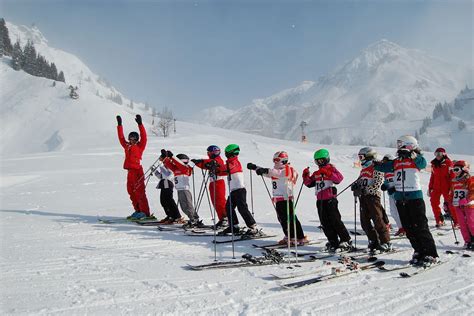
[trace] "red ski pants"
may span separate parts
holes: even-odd
[[[221,179],[218,180],[213,182],[209,182],[209,191],[212,203],[216,210],[217,215],[219,220],[221,220],[227,216],[226,213],[226,192],[225,181]]]
[[[449,204],[449,211],[452,217],[454,223],[457,223],[456,211],[453,208],[450,202],[449,197],[449,190],[442,191],[440,190],[433,190],[430,194],[430,200],[434,216],[437,223],[444,220],[441,217],[440,199],[442,195],[443,196],[444,202]]]
[[[127,182],[127,191],[129,195],[132,202],[133,207],[135,211],[144,213],[148,216],[150,216],[149,204],[147,199],[145,190],[144,173],[142,168],[138,169],[128,169]]]

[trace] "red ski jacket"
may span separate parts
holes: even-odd
[[[186,165],[174,157],[168,158],[170,157],[168,157],[163,160],[165,167],[172,171],[175,176],[185,175],[187,176],[191,176],[192,172],[192,168],[190,166]]]
[[[224,179],[227,174],[226,169],[227,169],[226,165],[223,160],[219,155],[218,157],[217,157],[213,159],[205,159],[201,162],[196,164],[196,166],[202,169],[207,169],[206,164],[214,160],[217,164],[217,165],[216,173],[217,179],[215,180]],[[210,181],[211,182],[215,181],[214,180],[211,176]]]
[[[451,182],[454,175],[450,170],[453,166],[453,162],[447,157],[440,161],[434,158],[431,162],[431,175],[429,185],[429,192],[448,192],[450,188]]]
[[[146,131],[143,125],[139,125],[140,141],[136,144],[132,145],[132,144],[126,141],[123,132],[123,126],[119,125],[117,128],[118,136],[120,143],[124,149],[125,153],[125,158],[123,166],[124,169],[142,169],[141,163],[142,155],[146,147],[147,139]]]

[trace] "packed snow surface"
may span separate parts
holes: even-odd
[[[121,168],[124,154],[116,139],[109,144],[98,146],[93,143],[61,151],[2,157],[1,170],[1,203],[0,218],[2,239],[0,264],[1,314],[97,314],[180,314],[249,315],[292,314],[436,314],[447,312],[458,315],[470,315],[474,304],[473,278],[472,273],[474,262],[471,258],[444,255],[444,251],[458,249],[449,230],[441,230],[446,236],[435,236],[441,259],[449,262],[433,270],[410,279],[400,279],[397,272],[383,273],[376,271],[364,272],[295,290],[286,290],[280,287],[281,281],[270,280],[270,274],[287,272],[286,265],[204,271],[187,271],[185,265],[214,262],[214,248],[211,237],[189,237],[180,232],[161,232],[153,227],[142,227],[132,223],[116,224],[100,224],[96,218],[103,216],[115,218],[124,217],[132,212],[125,186],[126,172]],[[320,145],[284,141],[178,122],[178,134],[166,139],[151,136],[142,163],[147,168],[155,160],[161,148],[171,149],[175,154],[183,152],[193,157],[203,157],[208,144],[226,145],[235,142],[241,146],[241,161],[271,167],[273,151],[287,150],[293,165],[300,171],[308,165],[315,171],[312,154]],[[275,234],[275,238],[235,243],[235,255],[238,259],[243,253],[260,254],[251,243],[262,244],[277,240],[283,236],[261,178],[254,175],[252,181],[255,218],[265,232]],[[323,240],[315,207],[313,189],[303,188],[297,213],[310,240]],[[346,179],[338,187],[343,188],[356,178],[359,170],[353,167],[354,155],[358,148],[349,146],[329,146],[333,163],[341,170]],[[347,228],[353,228],[353,197],[349,191],[340,195],[340,209]],[[165,216],[159,204],[159,191],[154,188],[156,181],[152,178],[146,190],[153,212],[160,218]],[[405,264],[411,255],[411,250],[379,258],[391,265]],[[232,260],[231,244],[217,245],[217,260]],[[205,198],[199,213],[206,223],[211,223],[209,207]],[[129,115],[123,120],[126,131],[137,127]],[[394,241],[395,247],[410,250],[406,239]],[[109,122],[104,122],[110,129],[110,139],[115,133],[114,118],[112,114]],[[322,262],[302,264],[302,270],[321,266]],[[357,238],[358,247],[365,247],[368,243],[363,235]],[[247,169],[245,175],[250,206],[250,179]],[[203,178],[196,169],[196,192]],[[422,178],[425,190],[430,175],[423,171]],[[320,249],[323,244],[299,248],[306,250]],[[427,209],[430,225],[434,224],[433,215]],[[382,155],[392,149],[377,148]],[[329,273],[331,265],[325,270],[320,270],[319,274]],[[333,267],[338,264],[335,256],[331,261]]]

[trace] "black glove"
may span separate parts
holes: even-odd
[[[351,191],[355,191],[360,190],[360,185],[356,182],[352,184],[351,187]]]
[[[401,149],[397,151],[397,153],[398,157],[403,158],[410,158],[411,156],[411,152],[409,150],[405,149]]]
[[[166,156],[171,158],[172,156],[173,158],[173,153],[171,151],[167,151],[166,154]]]
[[[167,156],[167,151],[165,149],[161,149],[161,154],[160,158],[163,159]]]
[[[390,195],[396,192],[396,188],[394,187],[392,187],[387,190],[387,191]]]
[[[267,168],[259,168],[257,170],[256,168],[256,173],[257,175],[261,175],[268,174],[269,173],[269,169]]]
[[[195,165],[203,162],[203,159],[191,159],[191,160]]]
[[[208,162],[204,165],[207,169],[211,170],[214,170],[218,168],[219,166],[219,164],[214,160],[212,160]]]
[[[116,117],[117,121],[117,125],[120,126],[122,125],[122,120],[121,116],[117,115]]]
[[[256,170],[257,168],[257,166],[256,165],[252,163],[248,163],[247,166],[248,169],[251,170]]]
[[[388,187],[384,182],[381,186],[381,190],[383,191],[387,191]]]
[[[135,120],[136,121],[138,125],[142,125],[142,120],[141,116],[137,114]]]

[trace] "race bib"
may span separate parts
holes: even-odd
[[[455,206],[459,206],[459,201],[466,198],[468,194],[468,190],[464,189],[455,189],[453,193],[453,205]]]

